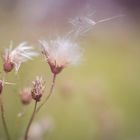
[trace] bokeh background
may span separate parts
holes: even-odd
[[[118,15],[125,15],[125,16],[95,25],[94,27],[83,36],[80,36],[77,41],[84,51],[84,54],[80,65],[73,67],[68,67],[57,77],[55,90],[47,105],[40,112],[36,117],[32,129],[32,139],[37,140],[140,140],[140,54],[140,32],[139,28],[140,22],[140,0],[52,0],[0,0],[0,52],[2,56],[3,49],[9,46],[10,40],[13,40],[15,46],[23,41],[27,41],[38,50],[38,39],[50,39],[56,36],[62,36],[71,30],[71,25],[68,20],[79,16],[94,12],[96,13],[91,18],[96,21]],[[6,76],[7,81],[18,83],[14,86],[6,85],[4,89],[3,97],[6,117],[11,135],[13,140],[20,140],[24,132],[34,104],[27,106],[22,105],[19,98],[19,93],[22,88],[31,85],[32,80],[38,75],[44,76],[47,84],[47,88],[44,97],[51,83],[51,73],[47,64],[42,57],[39,57],[22,65],[17,76],[14,71]],[[0,124],[0,140],[6,140],[1,121]],[[2,77],[2,58],[0,61],[1,79]]]

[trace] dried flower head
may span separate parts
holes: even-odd
[[[32,99],[31,92],[31,88],[24,88],[20,93],[20,97],[22,104],[26,105],[30,103]]]
[[[69,64],[76,64],[80,59],[81,54],[80,53],[80,49],[77,43],[71,41],[70,39],[66,38],[58,38],[60,37],[56,38],[56,40],[51,40],[48,42],[44,40],[42,41],[40,41],[42,49],[42,53],[45,57],[45,58],[47,61],[51,69],[52,73],[56,75],[57,74],[61,72],[63,68],[64,68]]]
[[[33,83],[33,89],[31,91],[32,98],[38,102],[38,100],[39,102],[41,98],[45,88],[45,82],[42,77],[38,77],[38,75],[35,80],[31,83]]]
[[[32,59],[32,57],[37,56],[37,53],[32,50],[34,49],[30,46],[26,44],[28,43],[24,42],[22,43],[20,43],[16,48],[12,49],[12,44],[10,44],[10,46],[7,50],[6,48],[3,56],[4,64],[3,63],[4,71],[6,72],[10,72],[14,67],[17,73],[19,69],[21,64],[22,63],[30,59]]]

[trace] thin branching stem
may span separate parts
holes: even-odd
[[[4,108],[2,101],[2,98],[0,94],[0,104],[1,116],[4,129],[7,139],[8,140],[10,140],[10,137],[7,125],[5,117]]]
[[[53,77],[51,87],[49,93],[46,97],[44,101],[42,102],[38,108],[37,107],[36,113],[38,113],[40,109],[41,109],[43,105],[47,103],[48,100],[53,92],[53,91],[55,84],[56,78],[56,74],[53,74]]]
[[[36,112],[37,105],[37,101],[35,101],[35,103],[34,107],[33,112],[30,119],[25,132],[24,139],[24,140],[28,140],[28,135],[30,128],[31,125],[35,116]]]

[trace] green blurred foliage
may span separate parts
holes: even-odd
[[[92,33],[86,37],[79,40],[79,44],[84,48],[84,53],[82,63],[75,67],[68,67],[65,69],[57,76],[55,89],[53,94],[48,102],[42,109],[36,117],[34,121],[37,121],[48,116],[52,118],[53,122],[53,127],[51,131],[47,131],[44,135],[44,139],[51,140],[125,140],[131,140],[140,139],[140,133],[139,135],[140,125],[140,81],[140,44],[138,32],[134,32],[130,31],[125,33],[120,29],[108,28],[102,32],[98,31]],[[5,85],[3,93],[3,99],[5,110],[5,116],[8,123],[9,129],[13,140],[20,139],[24,132],[33,108],[33,103],[27,106],[23,106],[20,102],[19,93],[23,87],[30,86],[32,81],[38,75],[42,75],[46,79],[47,87],[43,97],[46,95],[50,87],[52,75],[48,66],[41,56],[33,60],[22,65],[17,76],[14,72],[7,74],[6,77],[7,81],[12,82],[16,82],[16,86]],[[7,26],[7,31],[3,37],[1,32],[1,41],[0,45],[8,47],[9,40],[14,39],[17,44],[23,39],[22,36],[16,34],[20,27],[14,28],[11,26]],[[27,35],[28,40],[36,46],[38,45],[35,41],[39,35],[29,37],[29,35]],[[0,121],[0,139],[4,139],[5,135],[3,129],[1,119]],[[18,113],[25,112],[25,113],[22,117],[18,117]],[[0,61],[0,69],[2,73],[2,58]],[[5,47],[1,47],[0,50],[1,54]]]

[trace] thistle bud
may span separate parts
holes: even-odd
[[[37,80],[33,81],[33,89],[31,91],[32,98],[36,101],[39,102],[42,96],[43,90],[44,92],[45,85],[44,87],[45,82],[43,81],[42,77],[36,77],[36,79]]]
[[[32,98],[31,93],[31,89],[30,88],[27,88],[23,89],[20,93],[20,97],[22,104],[27,105],[31,102]]]

